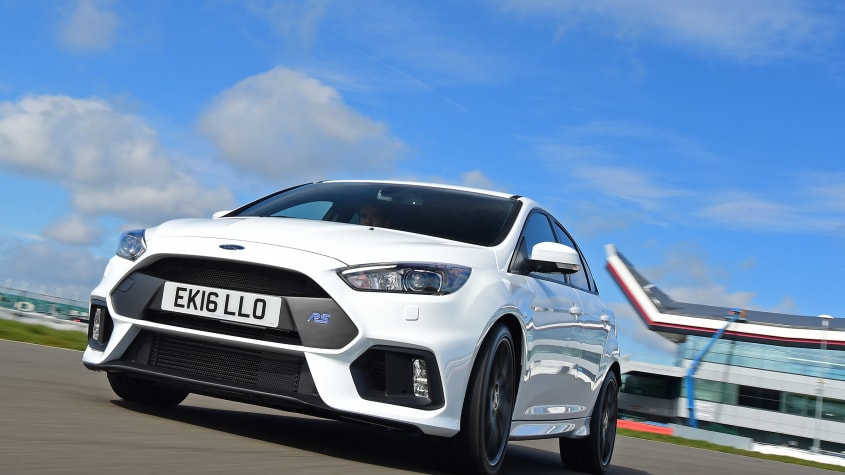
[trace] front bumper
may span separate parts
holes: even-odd
[[[118,258],[92,295],[91,316],[100,311],[101,334],[97,340],[89,329],[89,345],[82,358],[87,369],[123,372],[196,393],[338,419],[362,421],[403,430],[417,430],[431,435],[450,436],[458,432],[463,400],[473,354],[486,324],[470,319],[464,300],[448,296],[428,296],[421,302],[408,295],[356,292],[337,279],[334,261],[325,266],[325,279],[315,278],[322,295],[284,295],[289,318],[280,319],[279,328],[263,329],[161,311],[159,303],[162,283],[176,278],[151,271],[156,265],[135,266]],[[414,358],[425,360],[430,378],[429,398],[414,397],[410,365]],[[329,334],[306,319],[315,304],[322,307],[321,312],[338,315],[339,331]],[[205,285],[209,282],[186,282]]]
[[[144,330],[138,334],[129,348],[120,359],[101,364],[85,363],[86,368],[98,371],[116,371],[129,373],[136,377],[203,395],[323,417],[366,423],[406,431],[420,431],[418,427],[408,423],[360,414],[347,414],[333,409],[324,403],[319,395],[304,355],[252,350]]]

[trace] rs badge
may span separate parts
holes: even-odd
[[[325,325],[330,323],[331,314],[325,314],[317,312],[313,312],[306,321],[310,322]]]

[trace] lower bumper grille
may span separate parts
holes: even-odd
[[[143,330],[136,339],[126,356],[131,354],[135,364],[155,368],[160,372],[171,375],[206,382],[282,395],[300,394],[313,396],[317,395],[305,358],[299,355],[289,355],[257,350],[253,350]]]
[[[191,337],[141,330],[121,359],[99,364],[84,362],[86,367],[93,370],[125,372],[137,377],[155,382],[164,387],[172,387],[203,395],[286,410],[315,416],[368,424],[411,432],[419,432],[419,428],[406,422],[369,415],[340,412],[326,405],[320,398],[304,355],[248,349],[225,343],[220,344]],[[377,363],[372,366],[374,374],[383,375],[385,366]],[[376,376],[380,386],[384,386],[384,376]],[[403,404],[414,408],[419,405]]]

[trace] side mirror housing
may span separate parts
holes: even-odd
[[[544,272],[559,272],[567,274],[578,272],[581,268],[581,261],[578,252],[574,249],[563,244],[552,242],[542,242],[533,246],[530,254],[529,259],[535,271]]]

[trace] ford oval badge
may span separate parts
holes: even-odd
[[[228,250],[243,250],[244,248],[245,247],[239,245],[233,244],[223,244],[219,246],[221,249]]]

